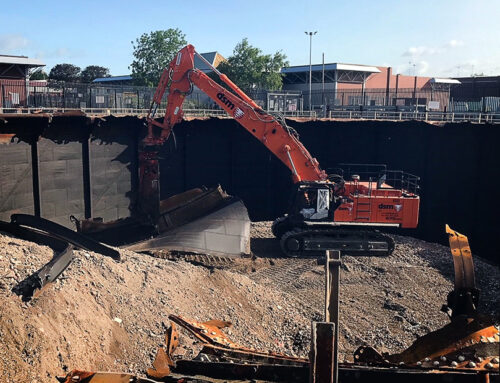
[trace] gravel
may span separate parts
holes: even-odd
[[[157,347],[164,344],[164,333],[169,324],[168,315],[174,314],[201,321],[215,319],[233,322],[233,326],[226,332],[233,341],[247,347],[286,353],[290,355],[308,356],[311,320],[323,320],[324,281],[323,266],[313,259],[283,259],[277,242],[272,236],[269,222],[252,223],[252,258],[192,263],[180,259],[170,260],[165,257],[122,251],[123,261],[119,263],[95,253],[76,251],[76,259],[56,282],[48,286],[29,302],[24,302],[11,291],[16,285],[51,259],[53,250],[0,232],[0,382],[23,381],[55,382],[54,377],[73,369],[122,371],[142,374],[151,365]],[[352,360],[352,353],[359,345],[369,344],[383,351],[398,352],[412,343],[416,337],[443,326],[449,321],[440,309],[453,285],[453,267],[451,255],[447,247],[401,236],[395,236],[396,250],[390,257],[342,257],[340,304],[340,360]],[[481,310],[498,316],[499,270],[476,257],[475,264],[478,287],[482,289]],[[191,358],[201,345],[182,331],[176,357]]]

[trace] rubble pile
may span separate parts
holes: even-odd
[[[225,331],[233,341],[247,347],[301,356],[308,356],[311,320],[322,320],[324,300],[324,268],[315,259],[282,259],[278,242],[272,237],[269,221],[252,224],[252,249],[254,257],[221,262],[198,260],[192,263],[181,259],[122,251],[122,262],[85,251],[75,251],[76,259],[57,281],[45,288],[28,303],[11,291],[23,280],[50,260],[54,253],[50,248],[0,233],[0,381],[29,381],[55,382],[54,377],[75,368],[91,370],[122,371],[142,375],[151,364],[158,346],[162,346],[169,313],[202,321],[217,319],[233,322],[233,327]],[[449,248],[402,236],[395,236],[396,249],[390,257],[342,257],[340,304],[340,360],[352,360],[353,351],[360,345],[367,344],[391,352],[399,351],[411,344],[415,338],[448,322],[447,316],[439,311],[453,285],[453,266]],[[481,299],[482,311],[498,315],[496,300],[500,290],[498,269],[476,257],[475,264],[478,287],[482,290]],[[181,332],[180,345],[175,354],[189,359],[194,353],[198,342]]]

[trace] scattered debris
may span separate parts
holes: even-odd
[[[462,369],[489,372],[499,368],[500,328],[493,316],[480,313],[477,309],[479,298],[479,291],[476,287],[472,256],[467,237],[451,229],[446,224],[446,231],[449,235],[450,247],[452,252],[455,275],[454,289],[448,294],[448,304],[443,306],[442,310],[450,315],[451,322],[442,328],[418,338],[408,349],[396,354],[381,354],[373,348],[368,346],[361,346],[355,353],[356,362],[370,365],[385,366],[405,366],[446,370],[451,369],[457,370]]]
[[[53,258],[55,251],[49,247],[0,233],[0,279],[4,287],[0,287],[0,340],[0,376],[6,381],[32,381],[54,383],[54,377],[78,368],[90,371],[121,371],[136,378],[151,367],[158,347],[167,347],[163,335],[168,325],[168,315],[172,314],[202,322],[212,317],[233,323],[225,332],[233,342],[247,348],[306,358],[309,352],[311,319],[322,322],[324,306],[324,265],[319,265],[315,259],[289,259],[281,257],[281,251],[271,232],[271,222],[252,222],[252,245],[253,258],[231,259],[225,261],[197,259],[196,266],[177,257],[158,257],[121,250],[123,263],[87,251],[75,250],[73,263],[55,282],[50,284],[32,301],[23,304],[11,291],[14,286]],[[353,353],[359,346],[370,344],[385,352],[398,353],[410,346],[417,337],[444,326],[449,320],[440,310],[443,299],[453,287],[453,268],[450,261],[449,248],[408,237],[394,236],[396,248],[390,257],[342,257],[342,266],[339,339],[340,379],[348,373],[368,377],[361,367],[354,370],[345,366],[353,361]],[[475,257],[476,286],[481,290],[480,311],[497,316],[500,274],[498,268]],[[193,360],[203,347],[183,331],[179,335],[180,344],[174,351],[173,360]],[[203,362],[195,360],[190,365],[203,369]],[[122,319],[120,326],[112,319],[116,317]],[[384,307],[386,302],[393,309]]]

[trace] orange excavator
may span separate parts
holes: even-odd
[[[156,223],[160,210],[158,149],[170,137],[173,127],[183,119],[182,103],[195,86],[205,93],[275,155],[283,163],[290,169],[295,188],[291,204],[286,215],[277,219],[273,224],[273,233],[280,241],[282,250],[289,256],[323,255],[325,250],[338,249],[348,254],[387,255],[393,251],[394,245],[392,238],[379,232],[378,228],[389,227],[413,228],[417,227],[419,208],[418,177],[399,171],[389,171],[383,166],[342,164],[334,173],[329,175],[321,169],[318,162],[301,143],[295,130],[287,125],[282,115],[267,113],[228,78],[197,53],[192,45],[188,45],[179,51],[168,67],[163,72],[147,117],[148,133],[141,146],[139,161],[140,193],[140,209]],[[208,65],[229,89],[222,86],[194,66],[195,54]],[[168,91],[165,117],[161,119],[155,119],[163,98]]]

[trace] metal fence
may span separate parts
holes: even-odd
[[[368,89],[364,91],[360,89],[348,89],[350,90],[324,91],[311,91],[311,98],[312,110],[327,112],[331,110],[379,110],[405,112],[415,111],[422,112],[430,111],[451,112],[500,113],[500,97],[450,97],[449,90],[419,89],[388,89]],[[308,108],[309,91],[304,91],[303,98],[305,103],[304,108]]]
[[[311,93],[312,107],[310,112],[308,102],[310,94],[306,91],[273,91],[252,89],[246,92],[259,106],[270,112],[278,112],[286,116],[314,118],[318,117],[355,119],[360,118],[405,120],[412,119],[431,121],[465,121],[498,122],[500,111],[500,97],[453,98],[449,96],[449,92],[430,89],[368,89],[364,90],[358,89],[315,91]],[[69,83],[50,81],[32,81],[27,84],[22,80],[0,80],[0,113],[29,113],[35,111],[46,111],[81,110],[91,114],[146,114],[149,108],[156,89],[129,85],[113,85]],[[186,97],[184,107],[186,114],[208,116],[225,115],[224,111],[204,93],[195,88],[191,94]],[[165,100],[159,109],[165,108]]]

